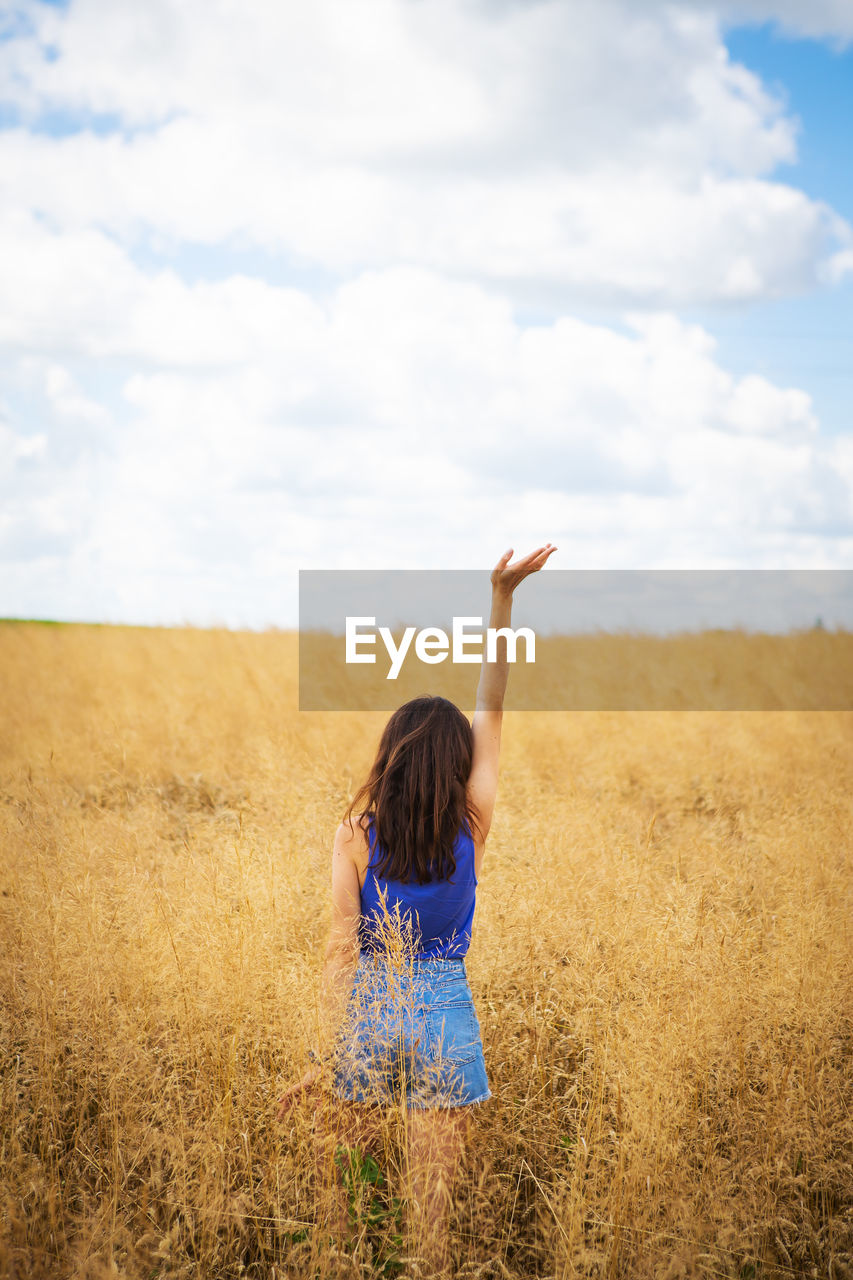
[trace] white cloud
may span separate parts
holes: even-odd
[[[841,280],[850,269],[851,228],[829,208],[772,177],[777,164],[795,159],[798,124],[753,73],[731,62],[719,33],[720,12],[759,14],[759,0],[732,0],[728,8],[623,1],[319,0],[304,6],[223,0],[73,0],[68,12],[27,2],[18,6],[19,35],[0,41],[0,98],[18,108],[20,126],[0,130],[0,336],[6,381],[0,419],[0,612],[153,621],[293,622],[295,569],[312,565],[418,567],[487,564],[498,545],[559,541],[566,566],[843,564],[853,548],[853,471],[847,443],[823,440],[807,390],[726,370],[706,329],[680,320],[675,309],[704,300],[731,308]],[[188,245],[229,252],[262,249],[255,275],[224,270],[192,283],[179,269]],[[838,13],[780,2],[772,12],[789,23],[816,21],[842,35]],[[275,259],[278,278],[323,275],[323,290],[272,285],[261,273]],[[609,310],[610,325],[573,316],[582,303]],[[516,317],[531,305],[552,322],[526,328]],[[45,112],[66,121],[67,137],[45,133]]]
[[[846,276],[853,273],[853,247],[836,252],[824,265],[823,272],[823,282],[832,285],[840,283]]]
[[[82,393],[68,369],[59,364],[53,364],[46,370],[45,383],[45,392],[59,419],[73,422],[93,424],[97,426],[109,424],[109,415],[104,406]]]
[[[649,160],[677,145],[731,167],[768,168],[791,152],[790,125],[754,75],[729,63],[713,17],[682,6],[661,6],[651,15],[629,0],[557,0],[507,9],[498,17],[460,0],[321,0],[303,7],[251,0],[237,8],[223,0],[150,0],[143,8],[125,0],[106,6],[98,0],[75,0],[68,12],[29,5],[34,30],[30,38],[12,41],[4,52],[3,91],[33,119],[44,105],[118,117],[132,127],[156,127],[177,114],[215,126],[231,121],[235,136],[261,134],[292,154],[352,161],[460,161],[467,167],[529,167],[538,163],[597,161],[602,149]]]
[[[131,268],[100,294],[112,350],[137,370],[125,380],[120,417],[83,455],[51,456],[63,440],[67,396],[78,396],[103,348],[72,357],[76,378],[53,356],[29,381],[45,388],[43,440],[28,473],[16,443],[15,501],[29,519],[29,546],[18,518],[6,525],[0,546],[9,570],[65,540],[79,610],[94,599],[110,618],[262,624],[293,619],[293,574],[297,567],[452,565],[462,539],[472,555],[490,556],[494,540],[562,539],[573,564],[594,545],[599,565],[666,564],[693,547],[694,564],[779,561],[779,531],[795,532],[786,554],[813,555],[819,543],[840,539],[853,516],[849,470],[819,438],[808,395],[756,377],[734,378],[718,364],[710,334],[667,313],[631,314],[622,333],[567,317],[545,327],[521,329],[505,299],[416,268],[367,273],[341,287],[323,308],[292,290],[237,280],[191,286],[172,278],[166,287]],[[169,336],[201,328],[211,315],[203,350],[231,350],[231,358],[214,365]],[[76,313],[52,316],[57,347],[74,343]],[[19,577],[20,593],[2,611],[38,612],[29,596],[38,586]],[[245,334],[267,335],[253,346]]]
[[[714,10],[721,11],[732,22],[775,22],[789,35],[833,39],[843,48],[853,37],[853,9],[848,0],[719,0],[713,0]]]
[[[501,9],[499,16],[459,0],[424,5],[408,0],[322,0],[298,8],[254,1],[243,6],[159,0],[145,6],[77,0],[66,14],[40,6],[34,35],[0,45],[4,92],[34,121],[43,108],[111,115],[143,132],[34,137],[25,129],[0,132],[0,191],[6,209],[36,209],[62,229],[99,227],[127,243],[243,242],[345,275],[370,267],[410,262],[496,284],[519,299],[560,310],[579,302],[656,306],[774,296],[811,287],[824,275],[849,228],[820,203],[767,177],[777,164],[796,156],[796,123],[751,71],[730,61],[713,16],[684,6],[639,7],[625,0],[561,0]]]

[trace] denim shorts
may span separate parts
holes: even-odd
[[[340,1099],[384,1104],[401,1103],[412,1109],[464,1106],[482,1102],[490,1097],[479,1027],[463,959],[416,958],[396,967],[381,954],[361,953],[355,975],[353,988],[333,1058],[333,1090]]]

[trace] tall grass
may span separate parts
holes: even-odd
[[[294,635],[15,625],[0,627],[0,819],[4,852],[0,866],[0,1274],[37,1277],[265,1277],[417,1273],[396,1237],[401,1115],[380,1117],[380,1178],[348,1147],[352,1241],[329,1243],[327,1164],[315,1165],[315,1133],[325,1106],[298,1105],[283,1125],[274,1120],[278,1093],[302,1072],[315,1023],[334,828],[372,758],[383,714],[298,714]],[[494,1097],[477,1112],[454,1202],[450,1245],[458,1275],[530,1277],[848,1277],[853,1275],[853,1065],[851,836],[853,811],[853,718],[847,712],[507,714],[498,807],[486,855],[468,964]]]

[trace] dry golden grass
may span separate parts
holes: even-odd
[[[525,662],[521,644],[505,700],[507,709],[585,711],[607,708],[622,710],[841,710],[853,707],[853,632],[811,629],[783,635],[721,630],[661,637],[628,632],[538,637],[534,663]],[[426,689],[465,706],[477,681],[477,666],[421,663],[410,649],[395,680],[388,679],[390,660],[383,644],[373,648],[374,664],[346,665],[344,637],[330,633],[302,633],[300,648],[300,706],[305,710],[372,709],[389,711]],[[397,630],[393,640],[399,646],[403,635]]]
[[[318,1213],[309,1106],[276,1123],[276,1096],[303,1069],[325,940],[331,836],[371,759],[383,714],[297,714],[295,636],[24,625],[0,626],[3,728],[0,744],[0,955],[1,1273],[14,1276],[265,1277],[394,1273],[389,1207],[362,1218],[353,1260],[335,1259]],[[604,713],[507,715],[500,795],[481,886],[469,965],[494,1098],[479,1111],[452,1218],[452,1247],[458,1274],[503,1277],[853,1277],[851,814],[853,807],[853,717],[846,713]],[[395,1118],[384,1120],[392,1174]]]

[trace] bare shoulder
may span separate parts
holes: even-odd
[[[352,855],[359,850],[367,847],[368,841],[366,828],[367,822],[365,815],[353,815],[351,821],[345,818],[340,824],[335,835],[335,850],[339,853]]]
[[[335,835],[334,848],[335,855],[344,857],[353,861],[359,873],[359,883],[363,884],[369,857],[369,842],[366,829],[367,825],[366,815],[353,815],[351,822],[345,819],[339,826]]]

